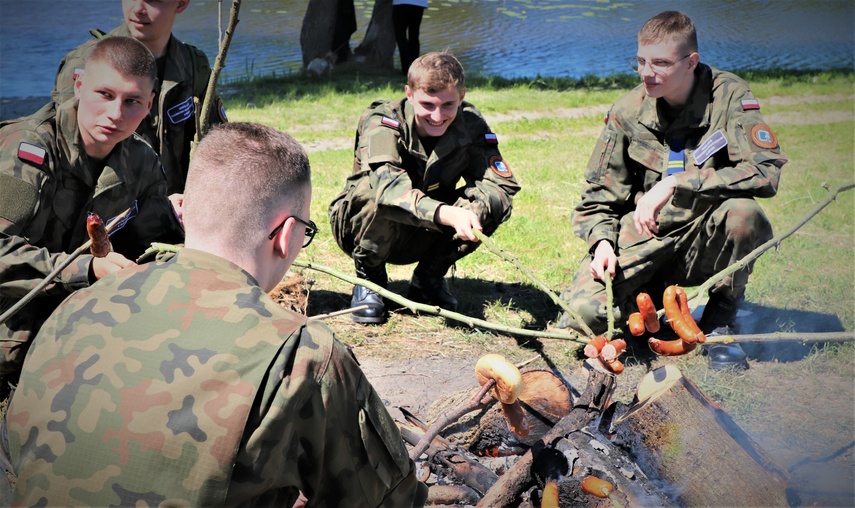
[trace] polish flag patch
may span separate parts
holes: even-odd
[[[18,156],[21,160],[40,165],[44,163],[46,156],[46,150],[42,148],[25,142],[20,142],[18,150]]]
[[[758,99],[746,99],[741,101],[741,103],[743,110],[760,110],[760,105]]]
[[[396,129],[400,127],[400,123],[398,121],[388,117],[383,116],[380,123],[389,127],[394,128]]]
[[[83,68],[75,68],[73,74],[73,81],[77,81],[77,80],[83,73]]]
[[[497,145],[498,144],[498,140],[497,136],[493,133],[486,133],[485,136],[485,142],[488,144],[493,144]]]

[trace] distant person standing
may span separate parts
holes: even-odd
[[[428,6],[428,0],[393,0],[393,22],[396,40],[399,51],[402,68],[402,72],[406,75],[411,64],[420,54],[419,32],[423,14]]]

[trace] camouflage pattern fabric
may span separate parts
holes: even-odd
[[[301,491],[309,498],[309,506],[422,506],[428,489],[416,480],[413,466],[395,424],[348,349],[324,325],[276,305],[249,274],[227,260],[198,250],[184,249],[167,262],[155,262],[118,272],[69,297],[46,323],[29,352],[18,388],[12,398],[6,422],[11,463],[17,476],[13,503],[27,505],[148,506],[292,506]]]
[[[105,222],[136,203],[140,213],[111,238],[115,250],[134,260],[152,241],[181,242],[183,234],[166,195],[166,184],[157,154],[143,141],[134,135],[117,146],[103,162],[103,168],[84,153],[77,125],[77,100],[71,100],[58,107],[50,103],[31,116],[4,123],[0,129],[0,276],[0,314],[31,290],[72,252],[88,240],[85,223],[88,211],[97,212]],[[28,342],[53,309],[72,291],[89,285],[91,256],[84,253],[63,271],[55,282],[0,326],[0,376],[15,376],[19,370]]]
[[[208,59],[204,52],[193,46],[182,42],[173,35],[168,43],[163,63],[157,66],[164,70],[148,117],[142,121],[136,132],[156,150],[166,172],[168,194],[183,192],[188,169],[191,145],[196,131],[194,97],[199,99],[200,105],[204,98],[211,72]],[[66,54],[60,62],[51,96],[53,101],[58,105],[74,97],[74,83],[76,76],[83,69],[86,53],[99,39],[92,39]],[[213,100],[215,105],[209,116],[210,126],[225,121],[225,111],[220,98],[215,93]],[[110,36],[130,36],[129,29],[123,24],[110,32]]]
[[[671,122],[665,118],[663,101],[647,97],[641,85],[613,105],[586,170],[586,184],[572,218],[574,232],[586,241],[592,252],[601,239],[613,243],[618,259],[618,271],[614,283],[616,322],[624,322],[637,292],[646,287],[653,297],[667,284],[697,285],[772,237],[771,225],[754,198],[769,198],[776,194],[782,166],[787,162],[771,129],[763,122],[758,102],[743,79],[699,63],[694,88],[687,104]],[[669,165],[670,142],[680,139],[685,142],[684,159],[685,171],[674,174],[677,183],[673,198],[660,209],[658,234],[649,239],[638,234],[631,219],[637,200],[665,176]],[[584,259],[572,285],[562,295],[595,332],[606,330],[605,284],[590,277],[590,258]],[[750,265],[710,289],[732,299],[742,295],[751,269]],[[558,326],[576,326],[565,312]]]
[[[344,190],[333,200],[329,208],[329,217],[334,238],[344,252],[360,259],[368,266],[378,266],[386,262],[406,264],[417,260],[418,252],[426,251],[442,236],[453,237],[453,230],[437,225],[434,220],[438,206],[447,204],[471,210],[479,219],[488,235],[511,216],[513,196],[521,189],[510,167],[501,157],[497,140],[478,110],[466,101],[461,104],[461,109],[429,156],[415,130],[413,106],[405,99],[397,101],[376,101],[361,114],[356,135],[353,172],[347,179]],[[477,248],[477,243],[459,242],[449,249],[458,251],[453,256],[459,258]]]

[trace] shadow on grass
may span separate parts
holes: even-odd
[[[747,302],[739,310],[737,316],[737,326],[740,334],[763,334],[779,332],[798,333],[821,333],[846,331],[837,315],[802,310],[767,307]],[[807,356],[815,349],[824,347],[828,342],[769,341],[760,343],[746,343],[740,344],[749,358],[759,361],[771,361],[788,362],[801,360]],[[699,307],[698,312],[702,313],[703,308]]]

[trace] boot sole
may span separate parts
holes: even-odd
[[[351,314],[351,319],[355,322],[361,324],[382,324],[386,322],[387,318],[382,316],[378,317],[366,317],[358,316]]]

